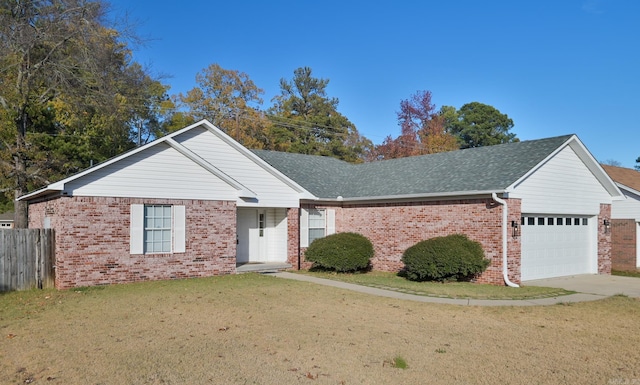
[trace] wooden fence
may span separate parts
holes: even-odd
[[[54,267],[55,255],[55,238],[53,229],[12,229],[8,230],[0,230],[0,291],[23,290],[34,288],[45,288],[54,287],[55,273]]]

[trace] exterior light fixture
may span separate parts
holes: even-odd
[[[610,228],[611,224],[609,219],[605,218],[603,221],[604,229],[605,229],[605,233],[609,233],[610,232]]]
[[[520,235],[520,226],[518,222],[516,221],[511,221],[512,233],[512,237],[515,238],[519,237]]]

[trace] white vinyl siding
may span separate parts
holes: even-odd
[[[249,200],[237,199],[237,207],[295,207],[299,205],[300,194],[281,180],[267,171],[247,156],[231,146],[220,138],[203,127],[198,127],[173,138],[179,143],[222,171],[229,176],[257,194],[258,200]]]
[[[170,199],[199,199],[236,201],[238,194],[237,190],[175,150],[163,142],[140,152],[72,181],[65,185],[65,189],[69,194],[83,196],[136,197]]]
[[[621,189],[626,199],[612,202],[612,206],[611,217],[617,219],[635,219],[636,221],[640,221],[640,196],[636,195],[636,194],[624,189]]]
[[[597,215],[600,210],[600,203],[611,203],[611,196],[580,159],[569,145],[550,159],[531,175],[514,188],[513,192],[509,194],[510,198],[522,198],[521,212],[527,212],[562,214],[584,214]]]
[[[130,254],[137,254],[168,253],[176,253],[185,252],[186,246],[185,206],[181,205],[154,205],[132,204],[130,207]]]
[[[335,233],[335,210],[331,209],[301,209],[300,224],[300,247],[307,247],[316,239],[324,237]]]

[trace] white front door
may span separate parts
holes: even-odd
[[[237,241],[236,262],[241,263],[256,262],[260,261],[260,255],[259,239],[260,231],[259,226],[258,209],[238,209],[237,214]]]

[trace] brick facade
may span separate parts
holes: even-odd
[[[611,237],[612,241],[611,252],[612,269],[626,271],[633,271],[637,270],[637,263],[636,259],[637,253],[637,225],[635,219],[611,219]]]
[[[598,218],[598,260],[598,274],[611,274],[611,229],[606,229],[603,223],[605,218],[611,218],[611,204],[600,204],[600,212]]]
[[[336,232],[354,232],[362,234],[373,242],[375,253],[372,263],[374,270],[389,271],[399,271],[404,267],[401,258],[404,250],[418,242],[430,238],[458,233],[465,234],[471,239],[481,243],[487,257],[491,262],[490,266],[477,280],[478,282],[504,285],[502,270],[502,207],[488,197],[484,199],[451,200],[412,202],[364,204],[335,206],[303,205],[303,208],[330,208],[336,210]],[[508,268],[510,281],[520,282],[520,237],[512,237],[512,229],[508,228]],[[520,200],[508,199],[509,213],[509,224],[513,220],[520,223]],[[290,243],[298,241],[298,232],[289,231]],[[301,249],[301,268],[307,268],[311,265],[304,260],[304,249]],[[291,264],[297,266],[297,261]]]
[[[91,197],[61,197],[51,200],[31,203],[29,207],[29,227],[44,227],[45,217],[56,232],[56,288],[63,289],[79,286],[89,286],[130,282],[208,276],[235,273],[236,237],[236,202],[218,201]],[[186,210],[186,252],[180,253],[130,255],[130,204],[157,204],[184,205]]]

